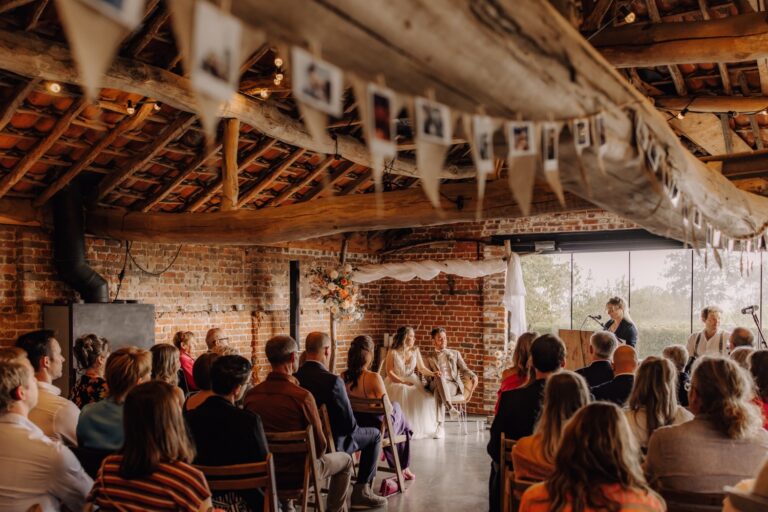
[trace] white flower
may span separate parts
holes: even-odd
[[[333,283],[329,283],[327,286],[328,290],[332,292],[336,290],[337,289],[337,285]]]
[[[345,273],[349,273],[352,272],[352,268],[351,264],[345,264],[343,268],[343,270]]]
[[[337,279],[338,279],[339,275],[338,271],[334,270],[330,272],[330,278],[334,280]]]

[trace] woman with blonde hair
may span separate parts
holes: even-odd
[[[530,350],[533,340],[539,336],[539,332],[526,332],[519,336],[515,344],[512,361],[512,366],[504,370],[501,377],[502,381],[499,389],[497,393],[497,400],[494,410],[494,414],[498,413],[498,405],[502,392],[516,389],[525,385],[530,379],[531,375],[534,371],[530,361]]]
[[[190,392],[198,390],[193,373],[193,367],[195,360],[192,356],[192,352],[194,345],[195,336],[193,332],[189,331],[177,331],[173,338],[173,345],[179,350],[180,356],[180,364],[182,372],[183,381],[182,386],[185,392]]]
[[[73,353],[78,365],[78,369],[82,374],[70,393],[70,398],[81,410],[85,405],[107,398],[108,390],[104,374],[107,359],[109,355],[109,342],[105,338],[92,334],[87,334],[76,339],[73,349]]]
[[[104,461],[87,501],[95,508],[106,511],[137,510],[170,510],[207,511],[212,509],[211,494],[204,475],[191,465],[195,455],[195,450],[189,437],[181,411],[176,405],[176,386],[160,381],[151,381],[135,387],[126,397],[124,421],[125,442],[118,455],[109,455]]]
[[[637,346],[638,332],[636,327],[630,316],[628,306],[626,302],[623,298],[617,296],[609,299],[606,304],[606,311],[610,318],[605,325],[605,330],[612,332],[621,341],[633,347]]]
[[[545,386],[542,413],[534,434],[517,440],[512,452],[516,478],[530,480],[545,480],[554,470],[555,455],[559,445],[563,429],[568,420],[582,407],[586,405],[592,400],[586,380],[577,373],[569,371],[562,371],[548,378]]]
[[[183,391],[178,385],[178,375],[180,368],[180,353],[179,349],[172,345],[164,343],[153,345],[150,349],[152,356],[152,380],[159,380],[175,386],[177,398],[180,407],[183,407],[185,396]]]
[[[689,394],[690,411],[695,415],[693,420],[677,425],[658,429],[650,438],[645,468],[650,481],[658,488],[703,493],[720,493],[725,485],[732,485],[754,474],[760,466],[768,449],[768,433],[762,427],[762,418],[758,406],[753,403],[753,385],[748,374],[733,361],[722,357],[703,356],[694,366]]]
[[[580,409],[565,426],[560,444],[555,456],[554,471],[547,481],[531,486],[523,495],[519,512],[595,512],[629,510],[644,510],[650,512],[665,512],[666,508],[662,499],[650,489],[643,475],[639,462],[639,451],[623,414],[615,404],[604,402],[594,402]]]
[[[650,435],[660,427],[679,424],[693,419],[693,414],[677,404],[677,372],[672,362],[667,359],[651,356],[644,359],[636,373],[632,391],[628,401],[628,408],[624,411],[631,429],[641,448],[646,449]]]

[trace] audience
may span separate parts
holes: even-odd
[[[638,365],[637,353],[633,347],[628,345],[621,345],[614,351],[612,364],[614,375],[613,379],[605,383],[592,388],[591,391],[596,401],[610,401],[620,406],[624,406],[632,390],[634,379],[634,373]]]
[[[212,365],[216,360],[220,356],[216,353],[212,352],[206,352],[197,358],[193,366],[193,374],[195,382],[198,387],[198,391],[194,392],[187,397],[182,410],[189,411],[193,410],[206,401],[209,397],[214,395],[210,378],[210,372]]]
[[[753,386],[747,373],[734,362],[725,358],[704,356],[694,367],[689,394],[690,409],[696,418],[683,424],[659,428],[650,437],[645,470],[655,488],[705,493],[722,492],[723,486],[732,485],[756,473],[768,449],[768,433],[762,427],[763,422],[759,409],[752,401]]]
[[[530,349],[532,342],[540,335],[536,332],[525,332],[517,338],[513,354],[512,367],[504,370],[501,377],[502,381],[499,389],[497,393],[497,399],[493,414],[498,414],[498,408],[501,395],[504,392],[519,388],[528,382],[532,369],[530,362]]]
[[[194,359],[191,354],[194,344],[194,340],[195,336],[193,332],[189,331],[180,331],[175,333],[173,340],[173,345],[179,350],[180,358],[180,365],[182,373],[180,380],[180,384],[186,393],[198,390],[197,386],[194,379],[193,370]]]
[[[693,415],[684,408],[678,405],[677,398],[677,372],[671,361],[658,357],[650,356],[643,361],[638,370],[625,412],[631,430],[642,449],[647,449],[649,439],[651,434],[661,427],[683,423],[692,419]]]
[[[125,400],[124,426],[125,442],[119,454],[108,456],[104,461],[87,501],[100,510],[163,510],[210,511],[212,507],[211,494],[204,476],[200,471],[190,465],[196,453],[187,433],[181,411],[176,402],[176,387],[163,381],[150,381],[134,387],[128,394]]]
[[[229,355],[227,354],[222,354],[223,349],[228,348],[228,342],[229,338],[225,336],[223,330],[219,328],[212,328],[207,331],[205,342],[209,352],[213,352],[222,355]]]
[[[591,335],[589,350],[591,361],[590,365],[575,371],[585,378],[590,388],[609,382],[614,378],[614,374],[611,359],[618,345],[618,340],[614,334],[608,331],[597,331]]]
[[[14,362],[29,365],[29,360],[25,351],[18,347],[12,346],[14,347],[0,347],[0,363],[7,362]]]
[[[109,342],[104,338],[91,333],[80,337],[76,340],[73,349],[74,356],[82,373],[80,378],[70,391],[70,398],[80,410],[87,404],[105,399],[108,390],[104,374],[105,365],[109,352]]]
[[[731,350],[732,351],[739,347],[754,347],[754,336],[751,331],[747,328],[743,327],[736,327],[732,332],[729,339],[729,342]]]
[[[341,376],[350,397],[374,399],[380,399],[387,395],[383,379],[379,374],[370,370],[374,355],[374,344],[370,336],[358,336],[352,340],[347,357],[347,369]],[[405,436],[405,441],[396,445],[398,456],[405,480],[411,480],[416,477],[410,470],[410,445],[413,432],[410,428],[399,403],[393,401],[392,405],[391,422],[394,436]],[[379,428],[384,420],[382,416],[363,413],[355,413],[358,424],[363,427]],[[392,446],[384,448],[384,454],[390,468],[395,468]]]
[[[265,352],[272,369],[264,381],[255,386],[246,393],[245,408],[259,415],[267,432],[282,432],[303,430],[312,425],[316,452],[318,460],[317,472],[320,481],[330,478],[330,482],[326,506],[330,512],[346,511],[346,500],[353,467],[352,459],[348,453],[326,453],[326,442],[315,401],[311,393],[298,385],[298,381],[293,376],[298,358],[298,345],[294,339],[289,336],[280,335],[272,338],[266,343]],[[289,489],[302,487],[305,459],[303,455],[299,457],[283,454],[276,454],[275,458],[278,488]]]
[[[750,367],[750,357],[755,351],[754,347],[750,346],[741,346],[732,350],[729,356],[732,360],[736,362],[742,368],[749,371]]]
[[[77,425],[77,438],[80,446],[94,450],[117,451],[123,446],[124,437],[123,424],[123,411],[125,399],[130,390],[138,384],[149,380],[151,369],[151,356],[149,352],[135,347],[125,347],[117,350],[110,355],[106,362],[105,375],[109,392],[106,399],[85,406],[79,418]]]
[[[319,332],[311,332],[306,338],[305,343],[306,361],[295,374],[299,384],[313,395],[317,407],[326,406],[335,443],[337,450],[352,454],[360,450],[360,457],[357,478],[351,497],[353,508],[382,506],[386,504],[386,498],[375,495],[371,488],[376,472],[377,463],[381,450],[381,433],[378,427],[364,427],[357,424],[343,380],[326,369],[330,354],[331,340],[327,334]]]
[[[674,365],[678,374],[677,390],[678,402],[682,407],[688,407],[688,392],[690,381],[690,375],[685,370],[689,357],[688,352],[684,345],[674,344],[664,348],[662,353],[663,357],[671,361]]]
[[[750,370],[755,386],[756,395],[754,401],[761,409],[763,417],[763,422],[764,428],[768,430],[768,350],[758,350],[751,355],[750,362]]]
[[[17,339],[16,346],[25,350],[35,373],[39,394],[36,407],[29,412],[29,420],[36,424],[49,437],[54,440],[61,441],[71,446],[77,446],[76,428],[80,411],[73,402],[61,396],[61,390],[52,384],[53,380],[62,377],[65,359],[62,354],[61,346],[54,336],[53,330],[39,330],[24,334]]]
[[[93,483],[71,451],[61,443],[53,441],[36,425],[28,419],[29,412],[37,405],[39,391],[32,367],[28,361],[21,361],[10,351],[4,351],[0,365],[0,456],[2,460],[0,467],[0,510],[9,512],[33,510],[35,506],[44,511],[59,511],[62,504],[72,511],[82,510],[86,496]]]
[[[533,435],[519,439],[512,451],[515,479],[532,480],[543,480],[549,477],[554,469],[555,454],[559,445],[563,429],[568,420],[582,407],[589,403],[591,399],[587,383],[581,375],[568,371],[562,371],[547,379],[544,392],[544,399],[542,413]]]
[[[666,507],[662,499],[650,489],[640,467],[638,450],[623,414],[618,407],[610,403],[592,403],[579,410],[565,427],[560,445],[555,456],[555,468],[551,477],[543,483],[535,484],[523,494],[519,512],[631,510],[643,510],[649,512],[666,512]]]
[[[184,414],[198,452],[194,463],[206,466],[218,466],[260,462],[266,459],[268,450],[266,438],[260,417],[251,411],[238,409],[234,404],[242,397],[251,374],[252,366],[248,360],[238,355],[229,355],[217,358],[211,367],[210,374],[213,395],[195,409]],[[236,496],[213,496],[218,501],[226,501],[231,506],[236,505],[240,496],[252,510],[263,510],[263,494],[255,492],[243,492]]]
[[[179,350],[175,346],[165,343],[161,343],[151,347],[150,351],[152,355],[152,380],[158,380],[169,383],[177,389],[176,394],[179,407],[183,407],[185,399],[184,392],[178,385],[179,372],[180,368]]]

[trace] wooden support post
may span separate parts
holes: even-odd
[[[725,151],[728,155],[733,152],[733,142],[732,135],[729,122],[728,114],[720,114],[720,119],[722,131],[725,143]]]
[[[335,374],[335,368],[337,351],[336,324],[337,320],[334,314],[331,311],[330,316],[330,327],[331,349],[329,364],[329,371]],[[339,261],[339,267],[343,267],[346,262],[348,243],[348,237],[344,236],[342,240]]]
[[[224,121],[224,127],[223,149],[222,162],[222,186],[221,211],[235,210],[238,206],[239,187],[237,158],[240,123],[238,119],[231,118]]]
[[[751,128],[753,133],[755,137],[756,149],[760,150],[764,149],[764,144],[762,140],[761,134],[761,130],[757,121],[756,116],[753,114],[749,116]]]
[[[291,260],[289,269],[290,285],[290,303],[289,308],[290,320],[289,324],[291,337],[300,342],[299,338],[300,334],[301,301],[300,296],[300,260]]]
[[[18,108],[30,92],[36,87],[39,82],[38,78],[27,81],[20,84],[15,88],[6,101],[0,108],[0,131],[2,131],[12,118]]]

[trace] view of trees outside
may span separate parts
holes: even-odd
[[[527,314],[530,330],[556,333],[560,329],[594,329],[599,327],[586,315],[602,315],[602,323],[608,320],[604,305],[611,296],[618,295],[628,300],[630,313],[639,330],[638,350],[641,357],[659,353],[663,347],[675,343],[685,343],[691,331],[703,328],[698,315],[705,305],[718,305],[724,310],[723,325],[728,331],[739,324],[755,330],[751,317],[741,314],[740,309],[751,304],[761,304],[761,255],[723,254],[723,270],[718,265],[710,253],[705,262],[704,252],[697,256],[690,249],[644,251],[533,255],[521,258],[527,293]]]

